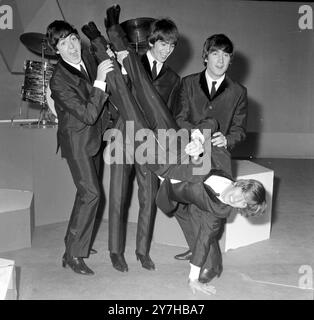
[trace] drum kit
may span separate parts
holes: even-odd
[[[142,18],[138,18],[127,20],[121,23],[121,26],[126,34],[129,42],[131,45],[139,55],[142,55],[147,52],[148,46],[147,38],[150,32],[150,28],[152,23],[155,19],[146,17],[140,17]]]
[[[24,84],[22,87],[22,100],[36,104],[40,104],[41,108],[39,118],[35,123],[28,124],[26,125],[45,126],[53,126],[57,124],[57,115],[54,106],[53,100],[50,96],[49,81],[53,72],[54,66],[55,65],[45,59],[56,59],[57,57],[54,51],[49,46],[46,38],[43,33],[23,33],[20,37],[21,42],[32,52],[41,56],[41,61],[26,60],[24,63]]]

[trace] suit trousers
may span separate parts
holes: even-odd
[[[193,204],[189,205],[180,205],[176,211],[175,216],[183,232],[189,247],[192,252],[192,257],[190,261],[193,264],[202,268],[212,269],[218,273],[222,270],[222,258],[219,246],[218,239],[224,220],[213,216],[197,207]]]
[[[110,186],[109,209],[109,252],[120,254],[124,253],[126,238],[127,214],[128,198],[130,195],[130,179],[133,168],[135,167],[135,171],[138,187],[139,212],[138,217],[136,243],[136,251],[140,254],[146,255],[149,253],[152,237],[156,213],[156,207],[155,200],[158,189],[159,182],[157,176],[147,170],[145,166],[136,164],[135,165],[127,164],[111,164],[110,169]]]
[[[101,195],[100,179],[98,175],[101,156],[99,152],[94,156],[90,156],[82,154],[80,158],[66,158],[72,175],[73,180],[77,190],[73,207],[65,237],[66,253],[71,256],[80,257],[87,257],[90,249],[95,219],[100,201]]]

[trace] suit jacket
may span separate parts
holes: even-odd
[[[194,183],[186,181],[172,184],[169,178],[166,178],[161,184],[156,199],[156,204],[164,213],[169,214],[175,211],[180,203],[187,205],[194,204],[201,210],[206,212],[210,216],[220,219],[227,218],[235,208],[223,203],[217,198],[218,194],[210,187],[202,182]],[[221,170],[212,169],[209,175],[218,175],[229,179],[233,181],[233,178]]]
[[[164,63],[157,77],[153,80],[150,66],[149,61],[146,54],[141,57],[141,61],[146,71],[150,78],[153,85],[156,89],[159,94],[167,105],[172,114],[174,112],[175,104],[179,89],[180,85],[180,78],[168,65]]]
[[[107,110],[103,108],[108,96],[104,91],[93,86],[93,82],[97,73],[97,66],[96,62],[89,52],[82,50],[82,58],[84,62],[91,79],[87,79],[80,71],[65,62],[61,59],[57,64],[50,80],[51,96],[54,100],[55,104],[55,108],[58,116],[58,129],[57,134],[58,144],[61,148],[61,157],[79,158],[82,153],[92,156],[98,152],[101,144],[103,131],[108,125],[110,116]]]
[[[228,149],[232,150],[236,144],[245,139],[246,135],[247,109],[247,89],[238,83],[233,81],[226,75],[224,80],[219,87],[213,99],[210,96],[204,70],[202,72],[190,75],[182,79],[180,90],[175,113],[175,117],[179,126],[183,128],[190,129],[196,128],[203,129],[207,128],[206,123],[206,119],[213,118],[217,120],[219,125],[218,131],[222,132],[226,136]]]

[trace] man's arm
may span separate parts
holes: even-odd
[[[239,143],[245,140],[246,136],[247,117],[248,109],[247,89],[243,87],[243,90],[241,95],[239,98],[237,105],[230,128],[227,135],[225,136],[227,140],[227,147],[230,151],[231,150]]]
[[[99,88],[93,87],[88,97],[89,98],[84,99],[77,91],[75,87],[63,82],[56,77],[51,83],[52,98],[54,99],[55,103],[60,108],[68,112],[80,121],[88,125],[93,125],[96,121],[109,95],[103,91]]]
[[[181,80],[181,85],[179,89],[178,97],[175,110],[174,116],[176,121],[180,128],[184,128],[188,130],[194,129],[194,125],[190,122],[190,110],[191,102],[189,97],[190,95],[188,85],[186,79]]]
[[[87,96],[84,90],[88,90],[87,88],[79,87],[74,83],[65,80],[61,73],[57,72],[51,80],[50,85],[52,96],[56,104],[62,109],[67,111],[80,121],[88,125],[93,125],[98,118],[109,95],[104,90],[94,85]],[[97,77],[97,81],[104,81],[106,78],[106,74],[112,70],[111,61],[105,62],[105,61],[98,66]]]

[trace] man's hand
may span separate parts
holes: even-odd
[[[189,286],[191,289],[193,294],[195,294],[197,290],[198,291],[202,292],[205,294],[209,295],[216,294],[216,290],[214,286],[210,285],[207,283],[202,283],[197,280],[190,280],[189,278],[188,282]]]
[[[107,53],[109,57],[116,59],[116,55],[115,54],[112,50],[109,44],[107,46],[106,53]]]
[[[103,61],[98,65],[97,71],[97,75],[96,80],[101,81],[106,81],[106,77],[108,73],[114,69],[113,62],[110,60],[112,59],[108,59]]]
[[[118,63],[123,67],[123,61],[129,54],[130,53],[126,50],[122,50],[124,51],[120,51],[116,52],[116,55]]]
[[[215,132],[212,136],[211,143],[212,141],[213,146],[222,147],[228,148],[227,147],[227,140],[225,136],[220,132]]]
[[[203,146],[199,139],[195,139],[186,145],[185,150],[185,151],[189,156],[194,157],[195,160],[197,160],[200,154],[201,154],[205,151],[204,150]]]

